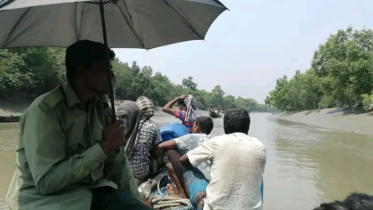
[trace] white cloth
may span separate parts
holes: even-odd
[[[196,121],[197,117],[201,116],[195,100],[194,99],[192,95],[189,95],[188,98],[185,99],[184,102],[186,104],[187,108],[185,117],[185,121],[188,122],[192,122]]]
[[[191,134],[188,134],[183,136],[179,138],[174,139],[181,155],[185,154],[189,151],[194,149],[200,146],[202,143],[211,139],[211,136],[209,135],[204,134],[200,133],[195,133]],[[207,180],[210,180],[211,163],[212,162],[208,160],[195,167],[197,168],[201,171]]]
[[[264,145],[257,139],[241,133],[234,133],[213,138],[205,142],[199,147],[187,153],[189,160],[194,167],[208,160],[212,162],[210,176],[211,174],[211,180],[206,190],[207,195],[205,201],[204,210],[208,210],[212,209],[217,210],[227,209],[234,210],[262,210],[261,189],[260,191],[266,160],[266,150]]]

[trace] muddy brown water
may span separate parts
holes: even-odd
[[[279,120],[274,118],[269,114],[254,114],[250,115],[252,120],[249,134],[261,140],[267,148],[267,161],[264,178],[264,208],[268,210],[312,209],[322,202],[345,198],[349,194],[353,192],[362,192],[373,194],[373,137],[324,129],[316,127]],[[18,136],[19,127],[17,123],[0,124],[0,209],[5,209],[5,198],[10,181],[14,171],[15,159],[15,148]],[[177,119],[157,111],[154,120],[161,126],[171,122],[177,122]],[[213,136],[223,134],[223,122],[221,118],[214,120]]]

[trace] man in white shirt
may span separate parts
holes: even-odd
[[[202,145],[182,156],[180,160],[184,165],[190,165],[197,166],[207,161],[211,161],[212,163],[210,175],[211,179],[206,191],[207,194],[203,210],[221,209],[240,210],[246,209],[251,210],[262,210],[261,187],[266,160],[266,150],[264,145],[257,139],[247,135],[249,130],[250,122],[250,117],[247,111],[242,109],[235,109],[226,112],[224,118],[224,127],[225,135],[217,137],[203,143]]]

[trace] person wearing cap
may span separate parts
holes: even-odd
[[[150,119],[154,116],[154,105],[153,101],[148,98],[144,96],[140,96],[136,102],[140,110],[140,121],[137,135],[136,140],[132,154],[129,156],[129,160],[137,185],[139,185],[147,179],[152,174],[156,173],[157,169],[157,158],[158,156],[155,149],[156,145],[161,142],[160,130],[157,124]]]

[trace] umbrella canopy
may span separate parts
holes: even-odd
[[[103,8],[105,12],[105,17],[108,46],[112,48],[138,48],[149,49],[170,44],[186,41],[203,39],[212,23],[227,8],[217,0],[100,0],[13,0],[0,0],[0,48],[32,46],[45,46],[66,47],[77,41],[86,39],[103,43],[102,26],[99,3],[103,3]]]
[[[43,46],[66,47],[79,40],[89,40],[101,42],[112,48],[139,48],[148,49],[184,41],[204,39],[207,31],[213,22],[226,8],[219,0],[0,0],[0,48],[35,46]],[[109,73],[109,96],[111,100],[112,112],[112,118],[115,119],[114,93],[111,75]]]

